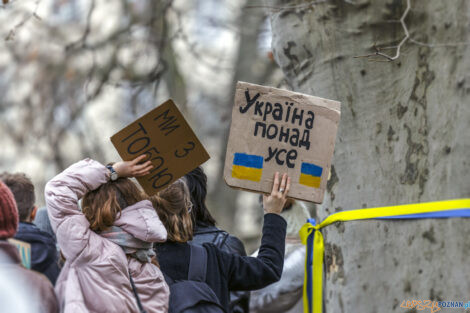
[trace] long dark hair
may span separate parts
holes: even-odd
[[[191,213],[191,215],[193,222],[194,227],[198,222],[212,226],[215,226],[216,221],[210,213],[206,206],[205,201],[207,193],[207,177],[202,168],[198,167],[193,170],[187,174],[185,176],[188,188],[191,196],[191,200],[193,207]]]

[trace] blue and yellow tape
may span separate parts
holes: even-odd
[[[461,199],[433,202],[384,207],[346,211],[333,214],[328,217],[318,225],[314,219],[310,219],[303,226],[299,232],[302,242],[307,246],[307,250],[305,262],[305,272],[303,298],[304,306],[304,313],[322,313],[323,273],[324,242],[321,229],[335,222],[342,222],[358,220],[375,219],[407,219],[430,218],[439,218],[470,217],[470,198]]]

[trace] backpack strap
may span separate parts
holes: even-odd
[[[207,263],[207,251],[203,246],[199,246],[191,244],[190,245],[191,252],[190,257],[190,261],[188,275],[188,280],[203,282],[205,282],[206,277]]]
[[[147,313],[147,312],[143,307],[141,303],[140,298],[138,294],[132,277],[129,271],[129,277],[131,284],[134,295],[136,299],[139,310],[140,313]]]
[[[229,236],[229,233],[225,232],[222,232],[215,237],[217,238],[214,238],[214,242],[213,242],[218,248],[223,249],[223,247],[225,244]],[[218,238],[222,237],[223,235],[223,239],[221,241],[217,242],[216,242]]]

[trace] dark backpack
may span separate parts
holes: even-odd
[[[226,313],[214,291],[205,283],[206,278],[207,260],[207,250],[203,247],[190,244],[191,254],[188,275],[188,279],[176,281],[165,275],[165,277],[170,289],[169,313]]]
[[[202,225],[195,228],[194,236],[192,242],[190,243],[202,246],[205,243],[211,243],[221,250],[233,254],[246,255],[244,247],[240,241],[234,237],[232,239],[228,233],[213,226]],[[249,313],[249,302],[250,293],[247,291],[232,291],[230,294],[230,303],[228,311],[232,313]]]

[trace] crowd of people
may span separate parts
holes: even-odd
[[[206,206],[207,178],[202,168],[198,167],[153,196],[147,196],[131,178],[143,176],[152,171],[152,163],[143,155],[131,161],[124,161],[103,165],[94,160],[86,159],[73,164],[46,184],[45,193],[46,208],[38,209],[35,203],[35,189],[29,178],[23,173],[4,173],[0,175],[0,300],[3,312],[79,312],[217,313],[280,312],[299,309],[303,279],[302,265],[304,254],[297,236],[298,227],[308,218],[308,211],[287,197],[290,187],[290,177],[276,173],[271,194],[263,196],[261,201],[265,212],[261,244],[258,251],[252,256],[247,256],[243,244],[239,239],[216,227],[216,222]],[[13,239],[30,244],[30,269],[23,267],[17,247],[9,239]]]

